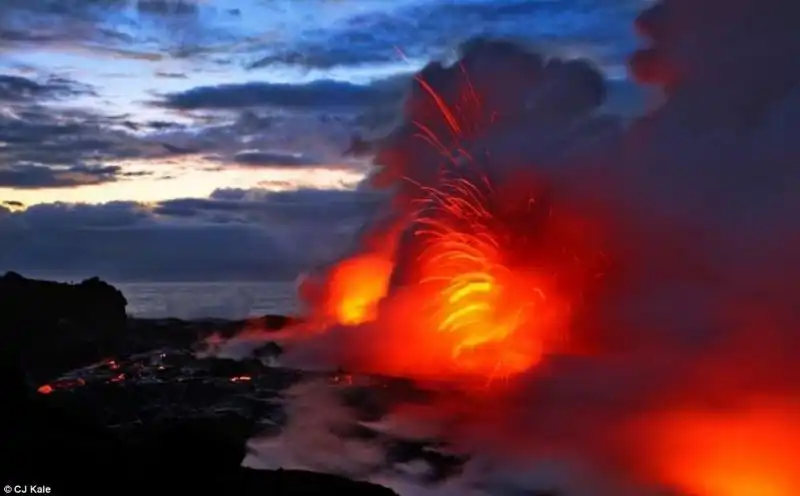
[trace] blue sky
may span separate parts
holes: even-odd
[[[645,0],[71,0],[7,0],[0,4],[0,158],[0,233],[12,239],[0,251],[0,269],[74,274],[95,273],[121,278],[136,277],[194,278],[224,255],[262,261],[251,271],[244,262],[228,272],[224,267],[207,277],[265,277],[271,270],[265,259],[279,259],[298,252],[316,234],[343,241],[358,220],[349,205],[372,201],[359,183],[369,169],[369,157],[346,154],[354,136],[381,137],[396,119],[408,76],[431,60],[452,58],[459,44],[477,35],[517,38],[552,56],[592,58],[611,78],[624,78],[624,58],[636,43],[630,25]],[[126,230],[134,229],[164,232],[180,229],[231,237],[230,229],[248,233],[260,254],[201,253],[190,268],[168,270],[170,256],[154,255],[134,272],[122,257],[156,250],[134,248]],[[70,257],[30,248],[29,242],[48,244],[45,223],[76,234],[91,231],[93,248],[85,248],[77,238]],[[321,209],[343,217],[320,228],[311,221]],[[286,220],[286,203],[295,208],[300,201],[311,218]],[[319,255],[317,253],[282,265],[288,274]],[[184,202],[180,215],[167,213],[175,202]],[[100,232],[94,222],[102,216],[105,220]],[[196,210],[186,210],[191,199]]]

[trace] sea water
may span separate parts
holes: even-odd
[[[226,319],[238,319],[266,314],[291,314],[297,312],[299,307],[296,292],[296,285],[291,282],[140,282],[119,283],[113,285],[121,290],[128,301],[127,313],[133,317],[146,318],[158,318],[173,317],[183,319],[217,318]]]

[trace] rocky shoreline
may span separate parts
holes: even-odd
[[[278,401],[281,391],[302,378],[301,372],[265,366],[262,360],[197,359],[194,349],[199,341],[215,333],[231,336],[244,327],[245,322],[207,321],[183,321],[175,319],[131,319],[125,312],[127,301],[116,288],[96,278],[75,285],[27,279],[13,272],[0,277],[0,330],[4,341],[0,365],[11,421],[3,425],[3,449],[11,462],[2,467],[4,480],[23,485],[34,483],[50,486],[54,494],[85,494],[108,489],[111,479],[116,492],[139,493],[158,487],[228,494],[308,495],[337,494],[388,496],[397,494],[386,488],[333,475],[291,470],[253,470],[242,467],[247,440],[256,432],[279,428],[284,418]],[[278,330],[291,322],[286,316],[268,315],[256,322],[261,328]],[[267,353],[280,353],[280,348],[272,344]]]

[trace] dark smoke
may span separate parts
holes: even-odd
[[[800,336],[800,139],[800,31],[795,27],[800,5],[790,0],[665,0],[644,12],[635,22],[646,46],[631,57],[631,73],[641,84],[654,85],[664,94],[663,104],[629,124],[602,111],[606,90],[602,76],[588,62],[549,60],[510,43],[481,40],[465,45],[460,62],[448,67],[434,62],[419,74],[446,102],[457,102],[465,70],[485,105],[468,133],[446,143],[448,151],[465,150],[494,182],[503,183],[531,174],[546,181],[559,203],[584,212],[601,227],[612,264],[601,291],[586,303],[572,329],[575,350],[555,356],[486,397],[396,412],[399,417],[441,428],[436,433],[466,452],[479,454],[460,480],[432,489],[415,489],[390,480],[406,494],[519,494],[515,490],[555,485],[574,495],[645,495],[682,481],[667,480],[656,444],[665,436],[660,429],[674,412],[722,413],[781,410],[796,432],[800,429],[800,374],[792,348]],[[419,185],[436,185],[443,155],[418,137],[416,122],[424,122],[439,136],[449,136],[442,116],[431,109],[430,96],[415,82],[405,106],[405,121],[385,142],[376,159],[375,187],[395,187],[391,215],[372,227],[361,250],[397,250],[396,283],[402,282],[409,243],[400,232]],[[322,357],[334,365],[358,363],[351,350],[363,353],[387,345],[379,329],[368,326],[334,331],[298,350],[295,358]],[[800,474],[800,448],[793,448],[790,467]],[[529,474],[517,482],[510,474]]]

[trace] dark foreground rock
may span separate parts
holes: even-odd
[[[246,451],[245,443],[252,431],[252,421],[241,417],[178,419],[146,424],[124,430],[110,430],[91,419],[54,404],[48,396],[30,392],[23,372],[14,362],[14,358],[4,353],[0,367],[7,419],[2,425],[0,451],[6,461],[0,468],[0,474],[6,483],[25,485],[35,483],[50,486],[55,494],[74,494],[79,495],[99,493],[150,494],[155,487],[187,494],[197,491],[204,494],[315,495],[342,494],[372,496],[397,496],[394,492],[382,487],[333,476],[300,471],[258,471],[240,467]]]
[[[20,360],[30,381],[43,383],[79,367],[116,357],[145,352],[161,348],[188,349],[199,340],[214,334],[224,337],[230,337],[245,329],[275,331],[297,323],[294,317],[270,314],[241,321],[228,321],[213,319],[190,321],[175,319],[134,319],[126,315],[127,300],[119,290],[97,278],[92,278],[76,284],[29,279],[12,272],[0,276],[0,334],[4,347]],[[279,353],[279,349],[269,350],[272,355]]]
[[[5,461],[0,467],[0,477],[8,485],[42,484],[52,488],[51,494],[149,494],[168,490],[177,494],[330,495],[397,496],[388,489],[335,476],[298,471],[258,471],[241,467],[247,439],[254,433],[256,421],[271,408],[270,398],[297,378],[292,371],[246,376],[257,364],[194,360],[190,347],[199,338],[214,332],[236,333],[244,323],[178,321],[173,319],[140,321],[127,318],[125,298],[117,289],[95,278],[74,285],[32,280],[10,273],[0,278],[0,336],[5,344],[0,350],[0,384],[6,421],[0,424],[0,453]],[[268,315],[254,324],[267,329],[289,325],[290,319]],[[78,373],[55,380],[76,368]]]
[[[11,350],[24,364],[29,377],[38,380],[97,359],[113,348],[113,341],[124,332],[127,320],[126,311],[127,301],[120,291],[95,277],[76,284],[67,284],[27,279],[15,273],[9,272],[0,278],[0,336],[6,349]]]

